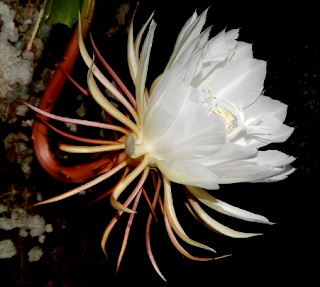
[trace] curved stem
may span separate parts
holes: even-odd
[[[35,121],[33,125],[32,136],[35,153],[39,163],[46,172],[51,176],[56,179],[69,182],[83,182],[92,177],[92,168],[99,167],[101,163],[99,160],[96,164],[90,163],[81,166],[81,172],[73,167],[64,167],[55,159],[54,154],[50,149],[48,139],[48,127],[40,121]],[[42,96],[41,100],[38,107],[42,110],[50,113],[52,110],[57,97],[66,79],[66,77],[60,69],[56,69]],[[60,64],[67,73],[70,73],[79,53],[78,40],[78,27],[76,27],[73,34],[63,55]],[[82,29],[81,29],[83,37],[85,37],[88,31],[92,21],[95,4],[95,0],[84,0],[81,9]],[[48,121],[46,117],[41,117],[43,120]]]

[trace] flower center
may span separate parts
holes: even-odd
[[[222,108],[217,107],[216,109],[213,109],[213,111],[224,119],[226,123],[226,127],[228,131],[229,133],[233,127],[233,126],[234,119],[230,112],[226,112],[221,109]]]
[[[216,93],[212,92],[211,88],[209,87],[203,87],[204,95],[205,96],[200,97],[200,102],[210,110],[222,117],[225,120],[226,126],[227,131],[229,132],[234,128],[235,124],[235,120],[233,115],[230,111],[226,111],[219,107],[218,104],[218,100],[216,96]]]
[[[146,147],[143,143],[138,144],[137,142],[136,144],[136,139],[133,134],[129,134],[127,137],[125,144],[125,150],[128,155],[132,158],[137,158],[147,153],[148,153],[148,151]]]
[[[147,156],[149,163],[148,165],[151,167],[156,167],[156,162],[154,157],[149,152],[146,145],[143,143],[137,143],[136,140],[135,136],[133,134],[129,134],[127,137],[125,144],[125,150],[128,155],[133,159],[132,163],[133,165],[137,165],[142,161],[145,156]]]

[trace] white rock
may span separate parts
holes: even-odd
[[[3,205],[4,204],[0,204],[0,214],[7,211],[8,209],[8,207]]]
[[[28,224],[27,226],[30,230],[30,235],[33,237],[42,235],[45,231],[45,221],[40,215],[37,215],[33,216],[29,216],[28,219]]]
[[[14,256],[17,252],[15,247],[13,243],[10,239],[6,239],[1,241],[0,242],[0,259],[10,258]]]
[[[29,256],[28,261],[30,262],[39,261],[39,260],[43,254],[43,252],[41,248],[37,246],[33,248],[28,252],[28,258]]]
[[[52,224],[46,224],[45,229],[46,232],[49,233],[53,231],[53,229]]]
[[[40,243],[44,243],[45,237],[45,235],[40,235],[39,237],[39,241]]]

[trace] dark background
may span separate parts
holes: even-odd
[[[178,218],[189,236],[214,248],[219,255],[232,254],[229,258],[208,262],[196,262],[182,257],[170,243],[163,224],[151,226],[151,243],[153,252],[161,271],[168,281],[167,286],[175,286],[185,284],[234,286],[234,284],[253,286],[277,285],[288,286],[294,283],[301,286],[318,286],[320,281],[316,277],[315,261],[317,248],[314,243],[317,238],[315,231],[316,205],[316,177],[318,173],[319,153],[317,146],[319,102],[318,89],[319,65],[318,42],[318,24],[315,1],[304,1],[297,4],[287,1],[269,1],[261,2],[241,1],[196,1],[192,3],[173,1],[140,1],[135,20],[136,33],[154,9],[157,25],[150,63],[149,82],[161,73],[172,51],[175,40],[182,26],[197,8],[198,14],[210,6],[206,25],[213,25],[212,36],[224,29],[241,28],[239,40],[253,43],[254,57],[267,61],[267,77],[265,83],[265,95],[283,102],[289,106],[286,124],[296,128],[286,143],[272,145],[269,149],[277,149],[297,158],[293,165],[297,170],[284,181],[270,184],[245,184],[223,185],[212,195],[231,204],[265,216],[277,225],[269,226],[243,222],[211,212],[212,216],[220,222],[239,231],[266,233],[250,239],[232,239],[212,233],[196,222],[182,204],[183,191],[178,186],[174,186],[174,200]],[[36,160],[32,164],[33,171],[30,179],[25,179],[17,162],[8,160],[1,145],[1,180],[0,200],[8,200],[8,187],[13,186],[22,193],[11,200],[11,207],[26,207],[29,214],[40,214],[48,223],[53,223],[53,232],[47,235],[42,248],[44,253],[39,262],[28,263],[26,252],[37,243],[35,238],[20,238],[15,230],[9,232],[0,230],[0,237],[11,238],[15,243],[18,254],[11,259],[1,259],[0,267],[1,286],[122,286],[126,284],[139,285],[165,285],[153,269],[145,250],[144,235],[148,209],[143,198],[138,207],[139,213],[134,220],[127,248],[118,275],[114,276],[118,254],[121,246],[127,215],[123,216],[112,232],[106,248],[109,256],[106,261],[100,247],[100,238],[105,227],[115,213],[107,199],[92,205],[87,204],[104,190],[108,189],[108,183],[102,183],[83,196],[74,196],[63,201],[31,209],[30,205],[36,202],[35,195],[39,190],[46,199],[70,189],[74,186],[54,181],[41,169]],[[136,5],[136,1],[130,1],[130,11],[126,16],[126,24],[119,26],[115,17],[118,8],[124,1],[100,1],[97,4],[94,22],[91,30],[96,43],[106,60],[133,92],[133,88],[126,62],[127,29]],[[61,55],[71,32],[67,28],[57,25],[52,32],[34,77],[39,77],[43,67],[53,67],[53,61],[47,54]],[[73,116],[71,106],[77,93],[68,83],[59,99],[54,113],[66,116]],[[0,132],[3,139],[10,132],[17,133],[21,130],[31,137],[31,129],[19,127],[19,122],[13,125],[6,122],[1,123]],[[75,78],[85,86],[85,67],[80,61],[74,74]],[[201,257],[210,256],[209,252],[183,245],[191,254]],[[23,193],[26,187],[34,196],[26,199]],[[87,100],[86,105],[94,110],[94,105]],[[35,115],[30,111],[25,117],[31,118]],[[88,111],[88,115],[93,117],[95,113]],[[151,186],[148,193],[153,194]],[[31,96],[39,97],[40,93]]]

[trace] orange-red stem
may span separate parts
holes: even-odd
[[[104,165],[103,171],[106,171],[114,165],[113,159],[103,157],[97,160],[77,166],[69,167],[62,166],[56,159],[50,148],[48,140],[48,128],[45,124],[38,120],[36,120],[33,125],[32,136],[35,153],[40,164],[47,173],[54,178],[62,181],[78,183],[84,182],[93,177],[97,176],[95,172],[100,166]],[[58,95],[66,80],[66,77],[64,73],[61,69],[57,69],[54,73],[42,96],[41,100],[38,107],[47,112],[51,113]],[[78,41],[78,27],[76,27],[60,62],[60,65],[66,73],[70,73],[79,54]],[[95,4],[95,0],[85,0],[81,10],[82,34],[84,38],[87,35],[92,21]],[[45,116],[40,116],[45,121],[49,121]]]

